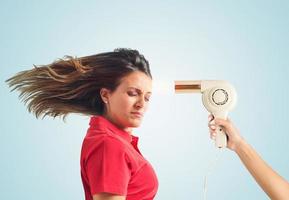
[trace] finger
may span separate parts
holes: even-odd
[[[216,140],[216,136],[212,135],[209,137],[213,140]]]
[[[214,124],[210,124],[207,126],[211,129],[216,129],[216,125]]]
[[[210,134],[214,134],[215,132],[215,130],[209,129]]]
[[[214,117],[212,116],[214,115],[210,114],[208,115],[208,119],[210,119]]]
[[[209,122],[208,122],[207,126],[210,128],[212,126],[216,124]]]
[[[208,124],[208,126],[215,123],[214,121],[209,121]]]
[[[212,133],[212,138],[216,138],[217,134],[216,133]]]
[[[211,133],[210,131],[210,137],[216,137],[216,132],[212,131]]]
[[[211,130],[210,131],[210,137],[211,139],[216,138],[216,132]]]
[[[214,117],[211,113],[208,117],[209,122],[210,121],[214,120]]]
[[[214,117],[211,113],[208,117],[208,121],[210,122],[214,120]]]

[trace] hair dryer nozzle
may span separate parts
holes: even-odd
[[[175,81],[175,93],[200,93],[201,91],[201,81]]]

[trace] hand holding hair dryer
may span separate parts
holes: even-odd
[[[228,111],[232,110],[235,106],[237,102],[237,94],[234,87],[226,81],[222,80],[198,80],[196,81],[175,81],[175,93],[202,93],[202,100],[203,104],[208,111],[216,118],[227,119]],[[222,148],[227,146],[227,136],[222,126],[216,126],[216,139],[215,144],[217,148]]]

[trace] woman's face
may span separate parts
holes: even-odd
[[[120,84],[112,94],[108,89],[102,88],[101,93],[103,100],[107,102],[106,107],[107,112],[104,116],[109,119],[119,127],[126,130],[130,132],[130,127],[138,127],[141,123],[143,117],[148,107],[150,96],[151,96],[152,82],[151,78],[144,73],[139,71],[135,71],[122,78]]]

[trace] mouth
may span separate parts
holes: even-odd
[[[131,112],[133,115],[139,118],[142,118],[143,116],[143,114],[139,112]]]

